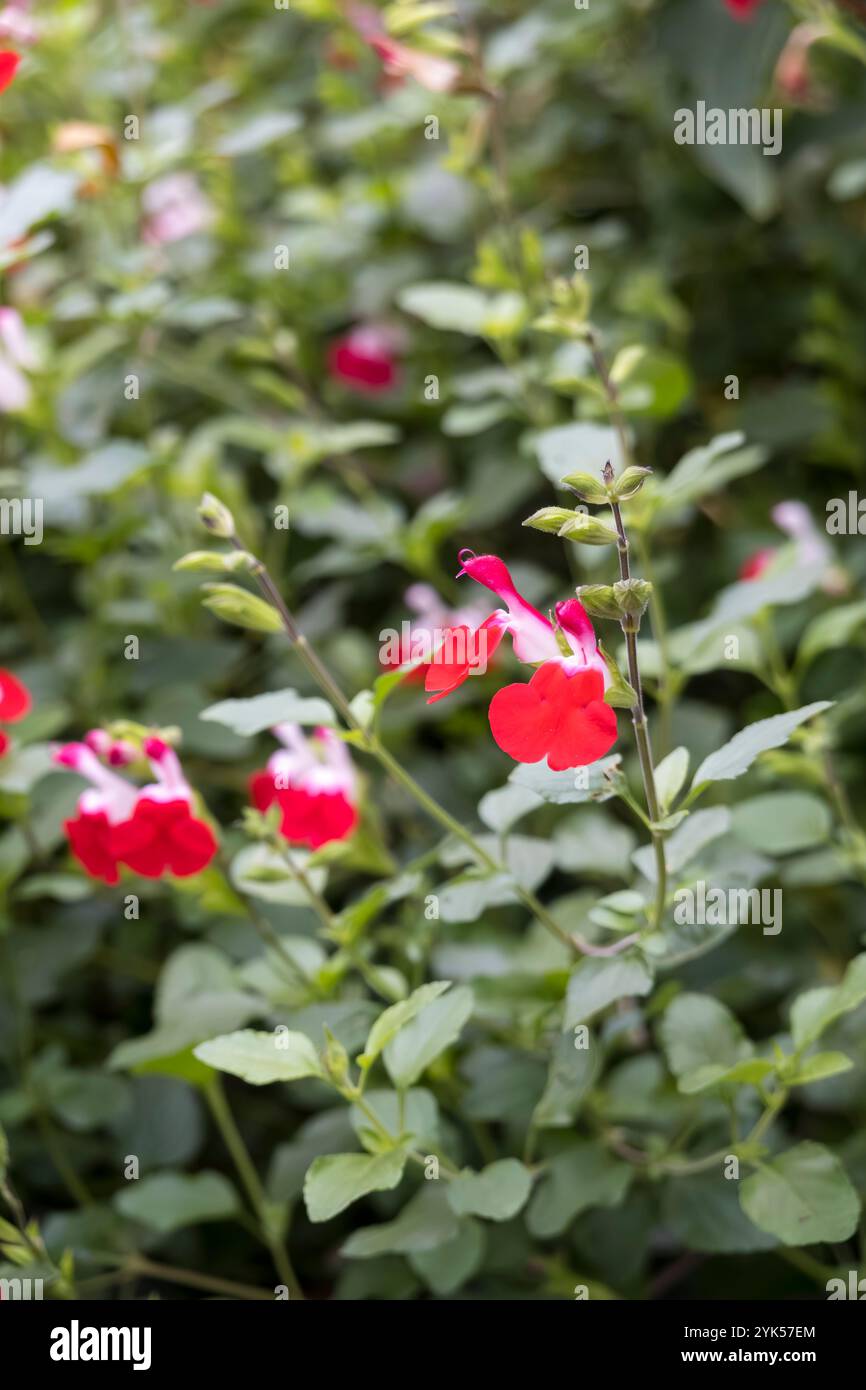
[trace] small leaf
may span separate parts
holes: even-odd
[[[496,1221],[510,1220],[525,1204],[532,1188],[532,1178],[528,1169],[515,1158],[507,1158],[492,1163],[478,1173],[465,1171],[448,1183],[448,1199],[453,1210],[459,1215],[474,1215]]]
[[[463,985],[426,1005],[386,1046],[384,1052],[385,1063],[392,1080],[398,1088],[403,1089],[413,1085],[433,1060],[454,1043],[472,1012],[474,1001],[472,990]]]
[[[371,1192],[392,1190],[400,1183],[407,1159],[406,1148],[398,1147],[376,1155],[360,1154],[340,1154],[323,1156],[315,1159],[307,1173],[304,1185],[304,1199],[310,1222],[328,1221],[352,1204]]]
[[[242,1030],[203,1042],[193,1050],[199,1060],[216,1069],[239,1077],[254,1085],[293,1081],[307,1077],[324,1077],[325,1073],[313,1043],[305,1034],[291,1031],[268,1032],[251,1030]]]
[[[795,1046],[801,1050],[813,1042],[840,1016],[858,1007],[866,998],[866,952],[854,958],[851,962],[842,983],[836,986],[822,987],[805,992],[796,998],[791,1009],[791,1029]]]
[[[676,748],[661,761],[655,769],[655,782],[659,799],[664,809],[669,810],[683,786],[689,766],[689,753],[687,748],[681,746]]]
[[[332,707],[320,697],[302,697],[292,687],[244,699],[229,699],[207,707],[199,717],[203,720],[215,722],[226,726],[240,736],[251,736],[284,722],[305,725],[334,725],[337,721]]]
[[[400,1001],[384,1011],[372,1026],[366,1041],[363,1053],[357,1060],[360,1066],[370,1067],[388,1043],[428,1004],[445,992],[451,986],[449,981],[438,981],[424,985],[417,989],[407,998]]]
[[[775,1236],[786,1245],[799,1246],[823,1242],[835,1243],[847,1240],[857,1228],[860,1210],[859,1198],[839,1160],[823,1145],[807,1141],[761,1164],[759,1171],[749,1176],[740,1187],[740,1200],[744,1213],[761,1229]]]
[[[185,1226],[197,1225],[201,1222],[232,1218],[240,1210],[237,1194],[227,1179],[217,1172],[202,1172],[194,1175],[166,1172],[143,1177],[117,1194],[113,1203],[123,1215],[166,1235]]]
[[[742,730],[720,749],[705,759],[698,769],[693,780],[692,791],[697,792],[710,782],[737,778],[745,773],[760,754],[783,745],[800,725],[813,716],[831,707],[832,701],[817,701],[796,710],[755,722]]]
[[[643,958],[632,950],[613,957],[589,957],[582,960],[572,972],[567,989],[563,1029],[567,1032],[619,999],[631,995],[645,996],[652,989],[653,975]]]

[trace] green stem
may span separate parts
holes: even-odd
[[[290,956],[270,922],[260,911],[252,899],[232,882],[221,854],[216,861],[223,878],[232,894],[241,901],[251,924],[267,949],[273,952],[291,977],[292,984],[299,985],[318,993],[314,979]]]
[[[273,1232],[268,1211],[268,1202],[256,1169],[228,1104],[220,1077],[216,1074],[204,1090],[212,1114],[234,1163],[249,1200],[258,1220],[262,1237],[269,1249],[279,1277],[287,1287],[292,1298],[303,1300],[304,1296],[283,1241]]]
[[[506,866],[496,861],[478,842],[475,837],[425,790],[384,746],[379,738],[365,729],[354,713],[345,694],[297,625],[263,562],[256,560],[250,571],[265,597],[278,612],[285,632],[297,654],[311,675],[339,712],[347,726],[353,731],[362,750],[372,756],[397,784],[404,788],[430,817],[467,845],[480,863],[491,872],[508,873]],[[572,937],[564,930],[532,892],[515,882],[514,887],[519,898],[548,931],[575,954],[579,953],[579,947]],[[238,551],[246,550],[237,537],[231,537],[232,543]]]
[[[656,895],[654,909],[654,926],[658,930],[663,922],[667,888],[667,871],[662,832],[654,828],[662,818],[655,784],[653,756],[644,704],[637,650],[637,620],[625,616],[621,624],[626,644],[629,680],[636,696],[631,714],[650,822],[650,832],[656,864]],[[627,582],[630,578],[629,547],[619,505],[612,501],[611,508],[618,536],[617,552],[621,579]]]

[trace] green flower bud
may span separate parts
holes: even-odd
[[[576,595],[591,617],[620,621],[621,611],[616,599],[613,586],[597,584],[577,586]]]
[[[619,502],[632,498],[640,491],[646,478],[652,474],[652,470],[642,466],[630,465],[612,483],[609,490],[611,500]]]
[[[349,1057],[346,1049],[329,1028],[325,1026],[325,1032],[327,1040],[323,1055],[324,1066],[328,1074],[338,1086],[344,1084],[347,1078],[349,1069]]]
[[[618,540],[617,531],[585,513],[577,512],[559,530],[558,535],[562,538],[581,543],[593,545],[601,545],[616,544]]]
[[[562,485],[572,490],[589,503],[595,505],[605,505],[609,500],[609,493],[603,481],[599,478],[587,472],[578,471],[561,478]]]
[[[232,551],[225,553],[206,551],[192,551],[180,558],[173,564],[173,570],[177,571],[212,572],[231,573],[241,569],[248,568],[254,563],[252,555],[245,551]]]
[[[527,527],[554,534],[559,534],[561,528],[571,520],[577,514],[573,511],[565,508],[551,506],[540,509],[523,521],[522,525]]]
[[[276,632],[281,630],[282,624],[276,609],[262,599],[239,587],[231,584],[210,584],[205,586],[206,597],[202,602],[222,620],[240,627],[263,632]]]
[[[652,592],[652,583],[636,578],[617,581],[613,586],[613,593],[620,613],[633,617],[640,617],[646,609]]]
[[[198,509],[198,514],[205,528],[213,534],[223,539],[232,539],[235,534],[235,523],[231,512],[226,506],[210,493],[205,493]]]

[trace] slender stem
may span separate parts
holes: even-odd
[[[269,920],[261,913],[252,899],[232,882],[221,854],[217,861],[219,869],[229,889],[242,903],[252,926],[266,947],[274,953],[290,975],[293,984],[299,984],[316,992],[315,982],[303,968],[289,954]]]
[[[182,1268],[159,1263],[138,1254],[123,1256],[103,1251],[88,1251],[89,1257],[101,1263],[117,1266],[117,1277],[141,1276],[246,1300],[273,1301],[273,1293],[267,1290]],[[84,1288],[92,1283],[85,1279],[79,1287]]]
[[[655,856],[657,880],[654,913],[654,926],[659,929],[663,920],[667,887],[667,873],[663,833],[653,827],[662,819],[655,783],[653,758],[647,720],[644,705],[638,658],[636,620],[624,616],[621,626],[625,637],[628,665],[629,681],[637,697],[631,714],[650,822],[650,832]],[[630,580],[629,547],[619,505],[612,501],[611,507],[618,537],[617,548],[621,580]]]
[[[491,872],[508,873],[507,867],[497,861],[479,844],[474,835],[423,789],[374,734],[365,729],[352,710],[349,701],[332,675],[297,625],[264,564],[257,559],[250,570],[265,597],[279,613],[286,634],[299,657],[311,675],[338,710],[347,726],[356,734],[359,746],[377,761],[393,780],[407,791],[428,815],[469,847],[479,862]],[[515,881],[515,891],[522,902],[544,926],[575,954],[581,950],[576,942],[558,923],[533,893]],[[244,547],[237,537],[232,537],[232,545],[243,552]]]
[[[234,1163],[260,1225],[262,1236],[270,1251],[277,1272],[293,1298],[302,1300],[304,1296],[294,1271],[285,1245],[273,1231],[269,1215],[267,1198],[255,1167],[228,1104],[220,1077],[216,1074],[204,1090],[212,1114]]]

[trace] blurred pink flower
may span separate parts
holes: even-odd
[[[725,5],[734,17],[741,20],[748,20],[761,2],[761,0],[725,0]]]
[[[845,592],[847,585],[844,573],[833,562],[832,548],[826,538],[817,527],[810,511],[801,501],[785,500],[772,507],[771,516],[777,527],[785,533],[796,546],[798,565],[805,567],[822,567],[820,586],[826,593],[837,594]],[[739,570],[739,579],[745,581],[758,579],[771,568],[780,552],[778,547],[763,547],[748,557]]]
[[[38,36],[38,30],[30,13],[32,0],[10,0],[0,11],[0,40],[27,45],[35,42]]]
[[[142,207],[145,215],[141,237],[148,245],[161,245],[175,242],[207,229],[215,219],[213,206],[202,191],[195,177],[189,173],[179,172],[159,177],[145,188],[142,197]]]
[[[349,4],[346,11],[350,24],[379,57],[388,76],[401,78],[410,77],[429,90],[435,92],[452,91],[461,77],[460,67],[454,62],[398,42],[389,36],[378,11],[369,6]]]
[[[0,310],[0,412],[15,412],[26,408],[31,398],[31,387],[24,370],[31,370],[37,366],[37,359],[31,345],[22,320],[17,310],[3,306]]]

